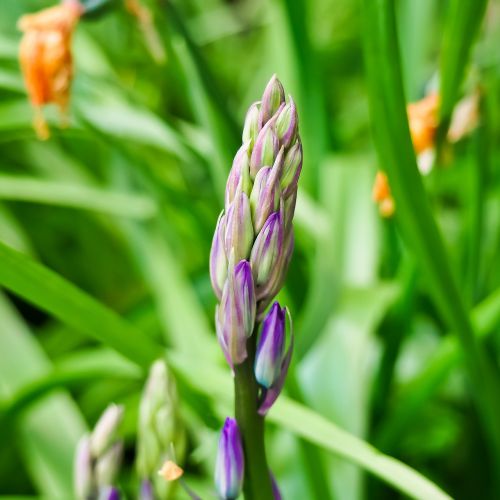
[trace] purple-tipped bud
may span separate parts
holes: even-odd
[[[254,179],[260,169],[264,166],[272,166],[279,150],[279,142],[276,134],[273,128],[272,123],[268,122],[261,130],[258,135],[253,148],[250,160],[250,174],[252,179]]]
[[[80,439],[75,456],[74,469],[74,484],[76,496],[79,500],[86,500],[92,493],[93,489],[92,466],[92,458],[90,448],[90,441],[89,436],[86,435]]]
[[[241,491],[243,483],[244,467],[244,456],[240,432],[236,420],[231,418],[227,418],[222,429],[219,442],[215,473],[215,483],[219,496],[223,499],[236,499],[239,495]]]
[[[290,97],[289,103],[284,106],[280,111],[275,122],[275,129],[281,146],[288,148],[295,138],[297,133],[298,119],[295,104],[292,98]]]
[[[117,488],[109,486],[100,489],[99,492],[98,496],[98,500],[120,500],[120,494]]]
[[[90,437],[90,444],[92,456],[97,457],[101,456],[114,441],[118,427],[122,420],[124,411],[122,406],[111,404],[107,408],[98,421]]]
[[[283,86],[275,74],[273,75],[266,87],[263,94],[260,115],[261,124],[264,125],[276,112],[285,101],[285,95]]]
[[[250,259],[254,277],[255,286],[260,287],[265,286],[272,274],[273,269],[278,260],[283,249],[283,223],[282,218],[279,212],[274,212],[269,216],[257,237],[252,249]]]
[[[235,195],[239,187],[243,192],[250,196],[252,185],[249,172],[249,142],[245,142],[240,148],[236,154],[227,181],[225,195],[225,203],[226,209],[228,209],[235,196]]]
[[[291,360],[292,354],[293,353],[294,337],[291,333],[290,344],[287,352],[282,361],[279,377],[273,385],[269,389],[265,390],[264,397],[259,406],[258,413],[263,416],[267,414],[267,413],[278,397],[283,387]]]
[[[257,348],[254,370],[257,382],[262,386],[268,389],[277,381],[280,375],[284,352],[286,336],[285,330],[286,314],[286,308],[281,309],[279,303],[275,302],[264,320]]]
[[[283,149],[280,151],[273,167],[264,167],[260,169],[256,176],[250,197],[250,202],[252,217],[255,233],[258,233],[271,213],[277,210],[279,203],[280,192],[279,183],[283,161]]]
[[[210,276],[213,289],[218,299],[220,300],[222,296],[222,290],[226,280],[228,261],[224,247],[225,227],[225,217],[223,211],[219,216],[213,238],[210,256]]]
[[[251,268],[248,261],[243,260],[233,267],[231,261],[229,265],[228,278],[225,284],[220,305],[216,312],[216,324],[218,337],[227,359],[231,367],[241,363],[247,358],[246,344],[247,340],[252,334],[255,322],[256,308],[256,299]]]
[[[250,253],[254,237],[253,225],[252,223],[249,199],[246,194],[238,190],[232,202],[226,215],[224,245],[226,255],[230,255],[234,250],[234,257],[236,262],[248,258]]]
[[[255,142],[261,128],[260,115],[260,102],[254,102],[249,108],[246,115],[244,125],[242,137],[243,143],[245,143],[249,141],[252,146]]]
[[[288,150],[285,156],[281,181],[281,188],[282,188],[284,197],[286,198],[296,189],[302,166],[302,156],[303,158],[302,145],[300,139]]]

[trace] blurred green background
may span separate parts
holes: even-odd
[[[359,0],[211,0],[143,1],[150,8],[167,57],[165,64],[155,63],[135,18],[116,0],[107,11],[79,21],[73,40],[75,71],[67,128],[60,128],[57,112],[48,107],[51,140],[39,142],[32,128],[32,111],[25,92],[17,56],[21,34],[15,27],[19,17],[52,4],[37,0],[1,0],[0,9],[0,244],[0,359],[0,495],[71,499],[72,456],[78,439],[112,400],[126,405],[124,431],[127,447],[119,485],[133,499],[138,482],[133,463],[139,398],[154,346],[164,345],[178,385],[182,421],[187,431],[186,482],[205,498],[215,497],[212,478],[218,431],[230,408],[230,375],[217,348],[213,327],[214,298],[208,274],[208,256],[217,216],[222,207],[225,179],[238,146],[245,112],[275,72],[297,103],[305,155],[295,221],[296,247],[287,282],[279,300],[291,309],[297,341],[292,370],[285,392],[312,410],[298,413],[288,400],[271,413],[267,431],[269,461],[285,498],[388,499],[404,495],[383,481],[407,481],[387,463],[376,463],[373,455],[327,432],[314,418],[341,428],[416,469],[456,499],[498,498],[490,441],[472,400],[481,387],[468,379],[461,350],[440,311],[420,257],[401,235],[406,219],[381,219],[371,193],[378,162],[370,133],[391,116],[370,116],[362,44],[378,31],[377,19],[362,19],[366,9]],[[446,261],[477,333],[482,336],[494,380],[499,381],[500,267],[500,1],[491,1],[472,15],[440,0],[398,0],[395,6],[406,101],[421,99],[448,54],[465,75],[456,84],[457,98],[479,87],[481,94],[480,126],[448,151],[423,181],[447,252]],[[171,498],[186,498],[178,488]]]

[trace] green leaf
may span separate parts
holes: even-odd
[[[113,311],[103,305],[54,272],[24,255],[0,243],[0,285],[81,332],[111,347],[139,365],[146,368],[158,357],[160,347]]]
[[[0,174],[0,199],[38,203],[100,212],[118,216],[142,219],[149,218],[155,215],[157,208],[155,202],[149,198],[144,196],[110,191],[105,189],[96,188],[63,182],[47,181],[29,177],[20,177]]]

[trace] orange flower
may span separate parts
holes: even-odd
[[[408,104],[407,109],[410,132],[414,148],[417,155],[430,148],[433,147],[435,135],[438,125],[438,118],[437,114],[439,106],[439,94],[433,93],[416,102]]]
[[[379,211],[380,215],[387,218],[392,216],[395,210],[395,206],[394,201],[391,194],[390,188],[386,174],[382,171],[378,171],[376,175],[372,192],[372,197],[374,201],[378,203],[379,207]]]
[[[48,128],[40,108],[46,104],[53,103],[59,106],[63,115],[68,105],[70,87],[73,75],[73,67],[71,49],[71,39],[73,30],[84,9],[77,0],[69,0],[62,4],[45,9],[37,13],[25,15],[20,18],[18,26],[24,33],[20,46],[19,59],[30,100],[35,109],[34,127],[40,139],[46,139],[50,136]]]
[[[167,481],[173,481],[178,479],[182,476],[184,472],[182,468],[180,467],[174,462],[168,459],[162,466],[158,473],[162,477]]]

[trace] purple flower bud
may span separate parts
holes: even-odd
[[[278,397],[283,387],[291,360],[292,354],[293,353],[294,337],[291,333],[290,345],[286,354],[283,359],[280,370],[280,375],[274,384],[268,389],[264,391],[264,396],[259,406],[258,413],[263,416],[267,414],[267,413]]]
[[[243,142],[245,143],[249,141],[252,146],[255,142],[258,134],[261,128],[260,115],[260,102],[254,102],[249,108],[246,115],[244,125],[242,137]]]
[[[263,126],[275,113],[278,109],[285,101],[285,96],[284,89],[281,83],[278,79],[276,75],[273,75],[266,87],[263,94],[260,115],[260,121]]]
[[[290,97],[289,103],[284,106],[280,111],[275,122],[275,128],[280,144],[286,148],[292,143],[296,136],[298,123],[298,119],[295,104],[292,98]]]
[[[280,212],[274,212],[268,218],[256,239],[251,252],[250,260],[253,272],[255,285],[257,287],[263,287],[268,284],[269,278],[271,277],[273,269],[279,258],[283,249],[283,221]]]
[[[220,305],[216,312],[216,326],[218,339],[229,363],[232,366],[242,363],[247,358],[246,344],[247,340],[252,334],[255,322],[256,308],[256,299],[251,268],[248,261],[242,260],[235,266],[229,265],[228,277],[224,288]]]
[[[279,150],[279,142],[271,122],[268,122],[261,130],[258,135],[253,148],[250,160],[250,175],[253,180],[261,167],[274,165],[273,164]]]
[[[218,299],[220,300],[222,293],[222,289],[226,280],[228,262],[224,247],[225,221],[224,211],[219,216],[213,238],[210,256],[210,276],[213,289]]]
[[[251,190],[252,185],[249,173],[249,142],[245,142],[240,148],[236,154],[227,181],[225,195],[225,203],[226,209],[228,209],[236,194],[238,187],[241,187],[241,191],[249,195]]]
[[[98,500],[120,500],[120,495],[118,489],[114,487],[111,486],[107,486],[99,489]]]
[[[260,169],[256,176],[250,197],[250,202],[252,217],[255,233],[258,233],[271,213],[277,210],[279,202],[279,196],[280,194],[279,181],[282,169],[284,152],[283,154],[283,147],[278,154],[273,167],[264,167]]]
[[[252,245],[254,237],[253,225],[252,223],[249,199],[246,194],[239,189],[230,205],[226,216],[225,227],[224,246],[227,257],[234,250],[234,257],[236,262],[248,258]]]
[[[294,145],[288,151],[285,156],[282,176],[281,179],[281,187],[283,191],[283,195],[286,199],[296,188],[302,167],[302,156],[303,158],[302,145],[299,138]]]
[[[90,440],[88,435],[81,438],[77,446],[74,465],[74,484],[76,497],[83,500],[88,498],[92,493],[93,488],[92,469],[92,458],[90,448]]]
[[[219,442],[215,473],[215,483],[218,493],[222,499],[236,499],[239,495],[241,491],[243,483],[244,467],[244,457],[242,443],[239,429],[236,420],[231,418],[227,418],[222,429]]]
[[[284,352],[285,342],[286,337],[285,332],[286,308],[281,309],[279,303],[275,302],[264,320],[257,348],[254,369],[256,380],[262,386],[268,389],[276,382],[280,375]]]

